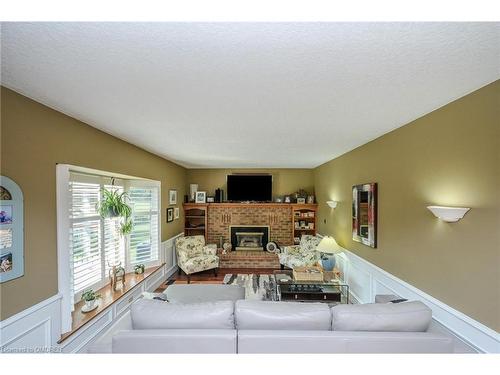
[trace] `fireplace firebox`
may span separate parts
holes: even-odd
[[[236,251],[264,251],[269,240],[269,226],[240,225],[236,226],[230,226],[230,234],[232,249]]]

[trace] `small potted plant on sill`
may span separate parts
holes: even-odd
[[[143,274],[145,270],[145,268],[144,264],[139,264],[134,266],[134,270],[135,274]]]
[[[120,231],[123,236],[131,233],[133,227],[133,223],[131,219],[132,209],[127,203],[128,196],[126,192],[119,193],[117,189],[106,190],[108,189],[103,189],[101,202],[97,203],[96,208],[102,218],[107,218],[120,217],[123,219],[121,224]]]
[[[101,298],[101,295],[97,293],[92,289],[89,289],[89,290],[82,293],[81,300],[85,302],[85,305],[82,311],[87,312],[92,310],[96,307],[95,303],[97,299]]]

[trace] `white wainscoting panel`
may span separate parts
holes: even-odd
[[[169,278],[172,275],[177,271],[177,261],[175,249],[175,240],[180,237],[184,236],[184,233],[180,233],[175,236],[171,238],[166,241],[162,242],[161,247],[164,263],[165,261],[165,278]]]
[[[108,326],[110,326],[113,321],[114,316],[112,306],[103,311],[99,315],[76,334],[65,341],[61,345],[63,353],[85,353],[88,345],[92,343]]]
[[[60,304],[62,295],[56,295],[0,322],[0,352],[9,353],[19,352],[42,353],[58,352],[59,350],[56,343],[60,336],[61,316]]]
[[[351,303],[373,303],[377,294],[394,294],[406,299],[423,301],[433,312],[433,319],[475,351],[491,353],[496,353],[500,352],[499,334],[493,330],[420,290],[349,251],[345,250],[342,254],[336,254],[337,266],[342,273],[344,280],[349,286]]]

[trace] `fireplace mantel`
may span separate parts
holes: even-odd
[[[269,208],[278,207],[287,207],[292,208],[290,207],[295,206],[298,204],[288,203],[270,203],[248,202],[228,202],[226,203],[208,203],[208,206],[217,207],[265,207]],[[315,206],[317,205],[313,205],[311,206]]]

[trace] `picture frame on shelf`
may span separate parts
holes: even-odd
[[[198,184],[190,184],[190,201],[193,202],[194,202],[196,197],[196,193],[198,189]]]
[[[297,198],[297,204],[305,204],[306,202],[306,198]]]
[[[214,203],[215,201],[215,197],[213,196],[207,196],[206,198],[206,202],[209,203]]]
[[[315,197],[314,195],[311,195],[307,196],[307,203],[310,204],[314,204],[315,202]]]
[[[171,190],[169,190],[169,205],[176,205],[177,203],[177,190],[173,189]]]
[[[195,197],[195,203],[206,203],[206,192],[202,191],[197,191]]]
[[[172,222],[174,219],[174,208],[172,207],[168,208],[167,209],[167,216],[166,214],[167,218],[167,223]]]

